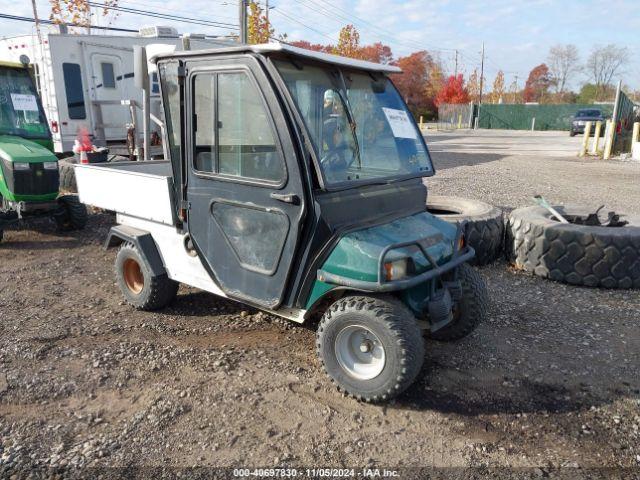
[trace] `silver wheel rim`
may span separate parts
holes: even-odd
[[[344,328],[337,334],[335,342],[335,352],[337,360],[341,367],[352,377],[359,380],[369,380],[378,376],[384,368],[386,361],[386,357],[385,350],[380,340],[371,330],[364,326],[360,325],[351,325]]]

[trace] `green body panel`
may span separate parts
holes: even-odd
[[[52,151],[52,143],[50,139],[34,140],[30,140],[15,136],[9,135],[0,135],[0,159],[6,162],[13,163],[17,162],[32,163],[57,162],[57,158]],[[4,179],[2,169],[0,169],[0,194],[9,201],[44,202],[55,200],[59,194],[57,190],[48,194],[38,195],[14,195],[14,193],[8,190],[7,185]]]
[[[427,251],[438,264],[443,264],[452,257],[457,227],[437,218],[425,211],[417,214],[401,218],[385,224],[363,229],[346,234],[339,241],[323,265],[321,270],[352,279],[377,282],[380,256],[383,250],[389,245],[417,240],[421,240]],[[416,268],[416,275],[432,268],[417,246],[409,246],[389,251],[386,257],[386,261],[400,258],[411,257]],[[428,298],[429,282],[424,285],[419,285],[402,293],[401,297],[414,312]],[[307,309],[311,308],[317,301],[337,286],[316,280],[306,304]]]

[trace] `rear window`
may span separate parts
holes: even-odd
[[[576,117],[597,117],[601,116],[601,111],[599,110],[579,110],[576,115]]]
[[[81,75],[81,70],[79,64],[71,63],[62,63],[63,73],[67,102],[68,114],[70,119],[86,119],[86,113]]]

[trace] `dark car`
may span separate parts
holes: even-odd
[[[605,122],[605,118],[601,110],[597,109],[582,109],[577,111],[572,120],[570,132],[570,136],[574,136],[578,133],[584,133],[585,126],[587,121],[591,121],[594,125],[598,121]]]

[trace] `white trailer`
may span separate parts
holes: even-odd
[[[217,46],[229,46],[230,40],[207,38],[203,35],[179,36],[175,29],[168,27],[143,27],[137,35],[72,34],[57,32],[42,32],[42,45],[35,34],[0,39],[0,60],[15,62],[25,62],[25,55],[34,67],[36,83],[51,130],[56,154],[70,153],[81,128],[86,128],[95,146],[109,146],[112,153],[127,154],[135,138],[135,155],[143,144],[141,134],[143,91],[135,86],[133,76],[133,47],[137,45],[146,46],[157,43],[181,51],[187,43],[193,49],[209,48]],[[152,74],[150,94],[150,111],[157,119],[161,117],[161,104],[156,74]],[[160,127],[152,123],[149,133],[161,139]],[[158,154],[162,149],[157,145]]]

